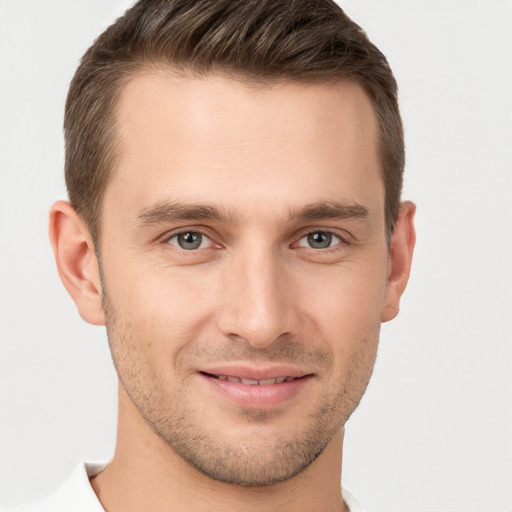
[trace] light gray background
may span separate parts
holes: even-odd
[[[378,363],[366,398],[347,426],[343,482],[370,512],[488,512],[512,510],[512,3],[508,0],[340,0],[342,5],[389,58],[399,83],[408,150],[405,197],[416,201],[418,241],[412,276],[399,318],[383,327]],[[116,413],[116,381],[103,329],[84,324],[58,278],[46,233],[48,207],[56,198],[64,198],[62,116],[67,86],[82,54],[96,36],[131,3],[119,0],[0,0],[0,410],[0,504],[4,507],[43,496],[63,481],[79,460],[107,459],[113,454]]]

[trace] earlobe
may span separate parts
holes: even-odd
[[[98,262],[94,250],[94,245],[88,229],[80,217],[67,201],[58,201],[51,207],[49,219],[49,234],[60,278],[74,301],[82,318],[89,323],[96,325],[105,325],[105,321],[102,306],[102,293]]]
[[[406,287],[409,277],[416,238],[414,226],[414,216],[416,209],[415,205],[411,202],[407,201],[402,204],[399,216],[396,223],[392,238],[390,250],[388,279],[386,289],[385,302],[382,315],[382,323],[391,320],[398,315],[400,303],[400,299]]]

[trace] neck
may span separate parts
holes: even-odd
[[[343,429],[337,433],[320,456],[306,469],[291,479],[271,486],[257,487],[240,486],[216,481],[198,471],[180,457],[146,425],[127,396],[120,389],[119,417],[116,450],[112,461],[104,471],[91,480],[91,484],[104,508],[110,512],[129,512],[143,510],[187,512],[196,510],[253,512],[262,510],[285,512],[312,512],[320,510],[328,512],[343,512],[347,510],[341,495],[341,470],[343,439]]]

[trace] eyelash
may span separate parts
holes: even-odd
[[[299,239],[290,246],[294,247],[300,247],[305,250],[313,252],[316,254],[327,254],[337,252],[344,249],[349,243],[346,237],[342,236],[338,231],[327,229],[318,229],[316,230],[308,231],[304,233],[298,238]],[[330,235],[337,238],[340,241],[331,246],[324,248],[316,248],[308,246],[300,246],[299,244],[302,240],[310,235],[317,234],[321,233]]]
[[[161,239],[161,243],[164,245],[172,245],[170,243],[171,239],[179,237],[181,235],[188,233],[197,233],[210,240],[216,247],[214,248],[220,248],[222,244],[215,242],[211,236],[203,230],[199,228],[190,228],[188,229],[183,229],[179,231],[165,234]],[[197,254],[198,250],[189,250],[183,249],[177,246],[172,246],[177,250],[183,253],[192,255]],[[210,248],[204,248],[199,250],[212,249]]]
[[[315,229],[302,232],[298,238],[289,246],[292,248],[296,248],[300,247],[305,250],[318,254],[327,254],[340,251],[350,244],[347,236],[341,235],[339,231],[331,229]],[[221,248],[222,244],[215,242],[212,236],[200,228],[188,228],[170,234],[168,233],[161,237],[160,243],[164,245],[173,245],[174,248],[179,251],[186,254],[193,255],[206,249]],[[207,248],[192,250],[183,249],[175,245],[170,244],[170,240],[186,233],[198,233],[210,240],[216,246]],[[319,233],[323,233],[331,235],[341,240],[333,246],[324,248],[323,249],[303,246],[298,245],[301,240],[312,234],[317,234]]]

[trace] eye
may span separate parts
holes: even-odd
[[[168,238],[167,243],[174,245],[178,247],[183,250],[190,251],[207,248],[212,246],[213,242],[206,236],[200,232],[196,231],[187,231],[178,233]]]
[[[338,236],[330,232],[324,231],[317,231],[308,234],[300,239],[296,246],[305,247],[309,247],[315,249],[326,249],[337,245],[342,242],[342,239]]]

